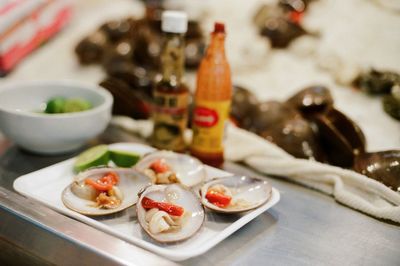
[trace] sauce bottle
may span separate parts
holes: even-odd
[[[192,118],[193,138],[191,146],[191,154],[205,163],[219,168],[223,162],[223,143],[225,124],[228,117],[232,93],[232,87],[230,67],[226,58],[224,45],[225,37],[225,26],[221,23],[215,23],[214,30],[211,34],[211,41],[205,56],[202,60],[197,75],[197,86],[195,94],[195,107]]]
[[[154,129],[150,140],[156,148],[176,151],[181,152],[185,150],[185,145],[183,135],[187,126],[188,116],[189,91],[186,85],[182,81],[184,73],[184,34],[187,30],[188,22],[186,13],[175,11],[165,11],[162,15],[162,29],[164,33],[164,41],[161,54],[161,60],[162,78],[155,86],[153,93],[154,98],[153,113]]]

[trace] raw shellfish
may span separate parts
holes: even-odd
[[[200,191],[202,204],[208,208],[221,213],[237,213],[247,211],[258,207],[267,202],[271,195],[272,187],[266,180],[244,176],[229,176],[226,177],[214,179],[203,185]],[[230,200],[226,199],[230,198]]]
[[[70,209],[85,215],[104,215],[121,211],[135,204],[138,199],[137,193],[147,186],[151,185],[151,181],[148,177],[133,169],[123,168],[114,168],[103,167],[99,168],[94,168],[80,173],[70,185],[65,188],[62,194],[62,200],[65,206]],[[110,190],[102,192],[87,184],[86,180],[90,179],[96,181],[111,173],[116,174],[119,178],[119,182],[112,186],[111,193]]]
[[[159,184],[180,183],[188,187],[192,187],[204,182],[206,174],[204,165],[198,160],[188,155],[180,154],[169,151],[158,151],[147,155],[144,157],[136,164],[135,169],[150,177],[155,184]],[[153,167],[155,163],[162,164],[163,171],[157,171],[157,167]]]
[[[204,209],[198,197],[192,192],[186,189],[182,186],[178,184],[173,184],[169,185],[155,185],[147,187],[141,194],[137,206],[137,214],[138,220],[143,229],[148,233],[150,237],[157,241],[164,243],[176,242],[188,239],[196,233],[201,227],[204,221],[205,217]]]

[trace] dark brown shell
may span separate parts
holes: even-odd
[[[109,76],[110,77],[118,79],[124,82],[129,85],[131,89],[137,90],[137,89],[144,93],[150,99],[152,94],[153,81],[155,73],[144,68],[136,66],[128,61],[121,61],[115,60],[117,61],[111,61],[107,63],[109,64],[104,65]]]
[[[259,104],[250,112],[249,116],[249,120],[244,126],[249,130],[258,134],[260,134],[264,131],[270,128],[275,126],[283,121],[294,118],[300,117],[300,113],[299,113],[291,106],[285,103],[277,101],[267,101]]]
[[[117,42],[123,39],[126,39],[130,37],[130,33],[132,32],[135,25],[135,24],[134,20],[130,19],[125,19],[121,20],[115,20],[107,22],[100,27],[100,31],[101,30],[106,33],[106,34],[108,38],[111,42]]]
[[[258,102],[257,98],[253,93],[246,89],[240,86],[234,86],[232,101],[232,106],[230,114],[240,126],[250,125],[249,121],[245,122],[250,118],[250,115],[257,106]]]
[[[370,94],[390,94],[392,87],[396,85],[396,84],[400,84],[400,75],[394,72],[388,71],[379,71],[372,68],[370,71],[362,73],[353,81],[353,85],[357,88],[362,90]]]
[[[355,158],[353,169],[358,172],[374,179],[381,182],[396,191],[400,191],[400,150],[389,150],[377,152],[361,154]]]
[[[383,108],[387,114],[388,114],[395,119],[400,120],[400,100],[393,95],[393,93],[390,95],[386,95],[382,98],[382,102]]]
[[[333,99],[329,89],[324,86],[318,85],[314,86],[310,86],[298,92],[288,99],[287,102],[302,113],[305,116],[312,115],[316,113],[320,113],[326,111],[327,109],[332,107],[333,103]]]
[[[98,63],[102,61],[106,50],[108,49],[108,45],[107,36],[101,31],[97,31],[90,35],[79,42],[75,49],[75,51],[81,64],[87,64]]]
[[[323,156],[314,132],[310,125],[307,121],[300,117],[296,117],[283,121],[276,125],[265,130],[261,134],[261,136],[272,142],[276,144],[290,154],[298,158],[311,158],[319,161],[323,161]]]
[[[149,101],[142,100],[145,98],[137,92],[131,89],[129,85],[123,81],[117,78],[109,77],[102,81],[100,85],[108,90],[112,94],[114,99],[113,110],[113,114],[124,115],[132,117],[136,119],[146,119],[150,117],[150,113],[151,109]]]
[[[257,11],[253,19],[254,22],[257,26],[261,35],[266,37],[270,40],[272,47],[280,48],[284,48],[288,46],[293,40],[307,33],[305,29],[298,23],[291,21],[290,17],[283,8],[279,6],[267,5],[262,5]]]
[[[325,113],[316,117],[314,121],[317,126],[320,140],[320,142],[327,157],[328,162],[331,164],[347,168],[353,165],[354,156],[365,152],[366,139],[363,133],[356,123],[354,122],[338,110],[331,108]]]
[[[201,31],[200,24],[196,21],[189,21],[188,26],[188,30],[185,36],[186,45],[185,48],[185,66],[188,68],[196,68],[200,63],[204,55],[206,46],[202,30]]]

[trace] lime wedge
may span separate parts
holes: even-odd
[[[75,162],[74,167],[74,171],[76,172],[80,172],[94,166],[107,165],[109,161],[109,154],[108,145],[100,145],[90,148],[78,155],[77,159]]]
[[[92,107],[91,103],[84,99],[78,98],[72,98],[66,100],[64,105],[63,108],[63,112],[65,113],[74,112],[78,112],[87,110],[91,108]]]
[[[110,150],[110,158],[117,166],[122,167],[130,167],[136,164],[140,158],[140,155],[137,154],[132,152],[119,150]]]
[[[51,114],[58,113],[62,113],[64,108],[65,102],[66,101],[65,98],[61,97],[54,97],[47,102],[45,111],[43,112]]]

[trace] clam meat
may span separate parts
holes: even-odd
[[[148,177],[133,169],[123,168],[111,168],[103,167],[101,168],[94,168],[80,173],[70,185],[65,188],[62,194],[62,201],[67,208],[86,215],[103,215],[117,212],[127,208],[135,204],[138,198],[137,193],[145,187],[152,183]]]
[[[155,240],[164,243],[176,242],[188,239],[196,233],[201,227],[204,221],[205,217],[204,209],[197,196],[191,191],[178,184],[173,184],[169,185],[154,185],[147,187],[141,194],[136,208],[139,223],[148,235]]]
[[[154,184],[163,184],[180,183],[185,186],[189,187],[193,187],[204,182],[206,174],[204,165],[198,160],[188,155],[180,154],[168,151],[158,151],[147,155],[136,164],[135,169],[149,177]]]
[[[267,202],[271,195],[272,187],[267,181],[256,178],[244,176],[229,176],[226,177],[214,179],[203,185],[200,191],[202,204],[206,207],[212,210],[223,213],[237,213],[247,211],[258,207]]]

